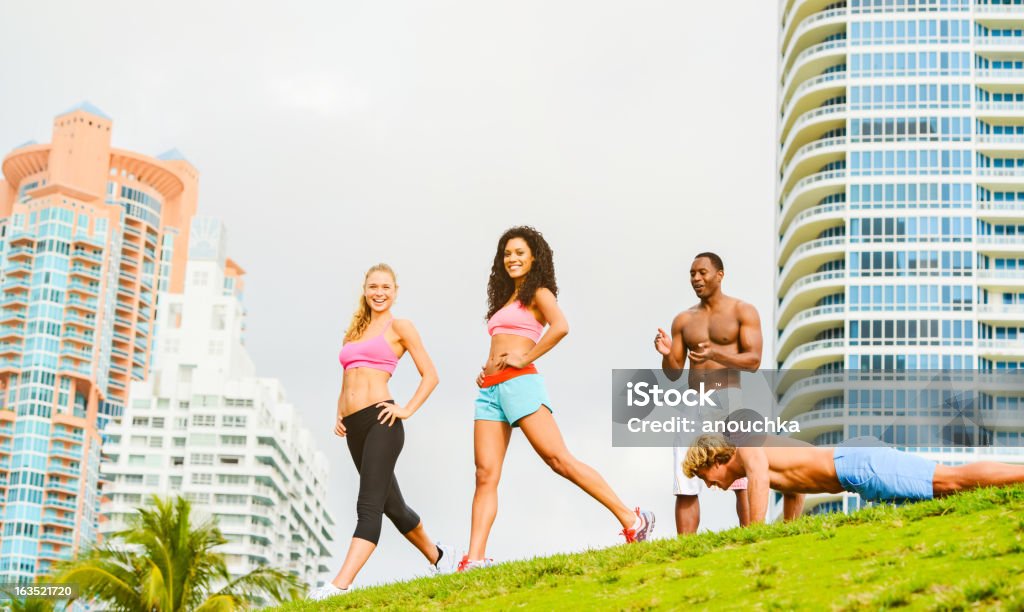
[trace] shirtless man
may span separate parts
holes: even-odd
[[[724,266],[720,257],[710,251],[697,254],[690,267],[690,283],[700,302],[677,315],[672,324],[671,339],[660,327],[654,341],[656,350],[663,355],[662,370],[669,379],[676,380],[681,376],[687,357],[690,361],[688,385],[697,390],[702,382],[706,387],[722,389],[715,396],[726,398],[730,412],[742,408],[739,393],[740,371],[756,372],[761,363],[762,337],[759,314],[753,306],[722,293],[721,284],[724,274]],[[701,486],[699,479],[683,476],[680,465],[687,449],[676,447],[674,451],[676,504],[675,509],[677,534],[696,533],[700,518],[698,496]],[[737,480],[731,487],[736,493],[736,509],[741,526],[749,522],[749,507],[745,480]]]
[[[854,438],[847,444],[867,443],[873,446],[816,447],[791,439],[768,435],[764,447],[735,447],[720,434],[705,434],[696,440],[687,452],[683,465],[684,474],[700,477],[708,486],[728,487],[738,478],[747,477],[752,523],[765,522],[770,488],[783,493],[788,502],[794,502],[804,494],[853,492],[870,501],[900,501],[932,499],[984,486],[1000,486],[1024,482],[1024,466],[993,462],[980,462],[957,466],[947,466],[884,446],[874,438]],[[802,504],[788,503],[784,518],[790,521],[800,513],[791,513],[789,509]]]

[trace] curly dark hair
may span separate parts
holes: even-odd
[[[486,317],[488,319],[504,306],[515,292],[515,283],[504,268],[504,250],[509,240],[519,238],[524,239],[531,251],[534,261],[520,288],[517,299],[524,307],[530,307],[537,289],[544,287],[557,296],[558,291],[554,268],[552,249],[539,231],[529,226],[516,226],[505,231],[499,240],[493,262],[488,283],[488,311]]]

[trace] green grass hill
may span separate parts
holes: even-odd
[[[1024,486],[1001,489],[985,489],[945,499],[897,507],[877,506],[849,515],[808,516],[796,521],[604,549],[501,564],[493,568],[364,589],[320,603],[296,602],[277,609],[286,612],[363,608],[368,609],[608,610],[743,609],[873,610],[899,607],[942,610],[981,609],[1024,610]]]

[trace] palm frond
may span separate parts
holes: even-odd
[[[54,608],[54,602],[49,600],[33,598],[20,599],[14,594],[13,590],[7,589],[0,589],[0,594],[7,599],[3,604],[10,612],[53,612]]]
[[[231,581],[220,590],[217,594],[232,594],[243,599],[248,602],[253,602],[259,595],[263,595],[277,603],[283,603],[301,597],[305,585],[294,575],[274,568],[266,567],[261,567]]]
[[[212,596],[206,600],[191,612],[234,612],[246,609],[245,603],[238,600],[235,596],[218,594]]]
[[[116,609],[131,610],[146,610],[145,602],[139,595],[136,585],[136,575],[130,574],[126,575],[123,569],[95,557],[76,560],[53,578],[56,583],[77,584],[79,588],[79,598],[87,600],[93,599],[105,601]]]
[[[281,603],[301,594],[302,584],[295,576],[272,568],[260,568],[232,581],[223,555],[214,549],[227,541],[212,518],[195,521],[188,499],[152,497],[149,501],[150,507],[138,508],[138,513],[130,518],[127,529],[115,533],[107,544],[83,552],[78,559],[59,564],[51,580],[66,583],[79,583],[80,599],[96,601],[112,612],[137,612],[141,610],[158,610],[162,612],[233,612],[245,609],[264,598]],[[46,610],[19,609],[19,612],[50,612]],[[225,584],[217,593],[211,594],[213,586]]]

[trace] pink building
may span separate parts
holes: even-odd
[[[148,375],[159,291],[182,292],[190,224],[197,207],[198,171],[175,150],[156,158],[111,147],[112,120],[87,102],[54,118],[51,144],[25,144],[3,158],[0,190],[0,394],[0,581],[26,580],[49,571],[54,561],[69,558],[96,537],[99,500],[100,433],[107,422],[121,417],[131,380],[142,380]]]

